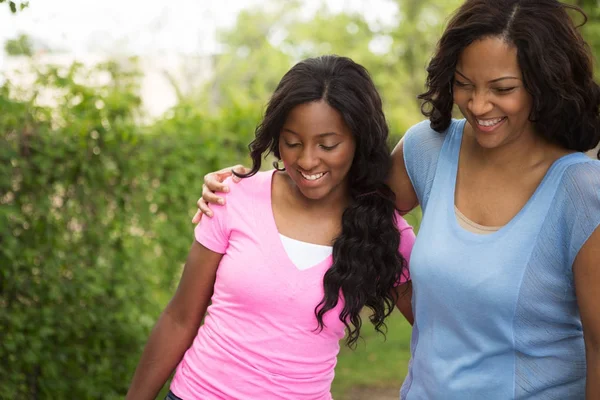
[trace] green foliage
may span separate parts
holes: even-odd
[[[108,63],[88,72],[76,64],[67,69],[51,68],[38,73],[36,90],[27,97],[7,83],[0,90],[0,224],[0,360],[0,385],[6,398],[122,398],[150,329],[172,291],[193,235],[189,219],[205,173],[243,158],[258,115],[253,109],[232,108],[212,116],[205,116],[189,104],[181,104],[165,119],[148,128],[138,125],[140,99],[135,95],[138,77],[134,72],[121,70],[116,64]],[[53,95],[57,102],[53,107],[41,107],[39,99],[44,93]],[[107,82],[96,86],[79,84],[82,80]]]
[[[8,4],[10,10],[13,14],[23,10],[27,7],[29,6],[29,1],[22,1],[18,2],[10,0],[0,0],[0,4],[3,3],[7,3],[7,6]]]
[[[600,76],[600,63],[597,55],[600,54],[600,1],[596,0],[579,0],[578,5],[586,12],[588,19],[587,23],[583,26],[582,31],[584,36],[590,45],[593,54],[596,58],[595,70],[596,72],[596,77]]]
[[[6,54],[12,56],[17,56],[21,55],[28,56],[33,56],[33,48],[30,37],[24,34],[20,34],[16,39],[10,39],[6,41],[4,49]]]

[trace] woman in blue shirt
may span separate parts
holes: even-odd
[[[429,65],[422,110],[428,120],[411,127],[394,151],[394,170],[389,183],[397,195],[396,207],[406,213],[420,203],[424,215],[410,262],[413,287],[412,305],[415,319],[411,344],[412,358],[401,392],[402,399],[457,399],[600,398],[600,297],[595,293],[600,287],[600,163],[582,154],[600,144],[600,88],[593,78],[592,55],[568,12],[580,9],[552,0],[468,0],[452,16]],[[206,189],[198,206],[207,213],[206,203],[216,200],[212,191],[222,191],[223,171],[206,176]],[[452,120],[452,106],[457,105],[465,119]]]

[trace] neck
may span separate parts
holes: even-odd
[[[340,185],[324,197],[317,199],[311,199],[305,196],[291,178],[285,174],[290,201],[291,203],[311,212],[324,212],[329,214],[333,211],[339,211],[341,214],[346,208],[350,202],[350,197],[349,190],[347,185]]]

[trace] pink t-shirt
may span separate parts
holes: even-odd
[[[173,393],[184,400],[203,399],[268,400],[272,399],[323,400],[331,399],[330,389],[339,350],[339,342],[344,336],[344,324],[338,319],[343,302],[324,316],[325,329],[318,331],[314,310],[323,296],[322,279],[332,262],[331,255],[307,270],[298,270],[288,257],[280,240],[271,207],[271,186],[273,171],[259,173],[236,184],[230,182],[226,206],[212,206],[214,218],[204,218],[194,231],[197,241],[212,251],[223,254],[217,273],[211,304],[195,339],[178,366],[171,387]],[[408,259],[415,239],[412,229],[401,216],[397,215],[398,226],[402,236],[400,251]]]

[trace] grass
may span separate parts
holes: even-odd
[[[344,399],[353,387],[393,387],[399,390],[407,371],[408,362],[410,358],[410,342],[411,328],[402,315],[396,310],[387,320],[388,330],[385,341],[383,336],[375,331],[365,316],[363,320],[363,327],[360,335],[365,339],[359,341],[356,349],[352,350],[345,346],[340,351],[335,377],[332,387],[333,398]]]

